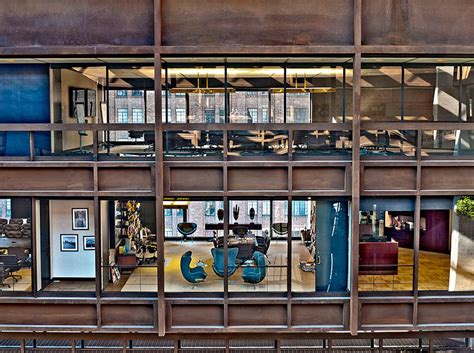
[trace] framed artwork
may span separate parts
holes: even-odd
[[[84,236],[83,239],[83,249],[86,250],[95,250],[95,236]]]
[[[96,116],[96,91],[91,89],[70,87],[69,90],[69,98],[70,116],[76,119],[78,115],[77,112],[78,104],[82,104],[84,108],[84,116]]]
[[[63,252],[76,252],[79,250],[78,247],[78,235],[76,234],[61,234],[60,237],[60,250]]]
[[[72,209],[72,229],[75,230],[88,230],[89,228],[88,209],[86,208],[76,208]]]

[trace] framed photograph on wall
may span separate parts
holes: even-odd
[[[72,211],[72,229],[75,230],[88,230],[89,228],[88,209],[86,208],[73,208]]]
[[[83,249],[86,250],[95,250],[95,236],[91,235],[92,236],[84,236],[83,239]]]
[[[61,234],[60,237],[60,250],[63,252],[76,252],[79,250],[78,245],[78,235],[76,234]]]

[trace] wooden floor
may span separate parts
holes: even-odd
[[[413,250],[404,248],[399,248],[398,275],[359,275],[359,291],[389,291],[412,290],[414,254]],[[420,251],[419,262],[419,290],[448,290],[449,286],[450,266],[450,255],[424,251]]]
[[[165,241],[165,292],[223,292],[223,279],[215,274],[212,268],[213,260],[211,253],[214,243],[207,241]],[[255,285],[244,282],[242,278],[242,270],[240,267],[229,279],[229,292],[286,292],[287,264],[287,241],[273,240],[271,244],[267,255],[270,262],[266,277],[263,281]],[[412,290],[413,270],[413,250],[399,247],[399,266],[397,275],[360,275],[359,280],[359,291],[393,291]],[[420,251],[419,268],[419,290],[449,290],[450,262],[450,255]],[[138,267],[131,274],[122,276],[118,283],[106,285],[106,291],[139,292],[157,292],[157,269],[155,264]],[[304,272],[299,267],[300,261],[310,260],[311,256],[301,241],[295,240],[292,244],[292,291],[297,292],[314,292],[316,284],[315,274],[311,272]],[[205,270],[208,276],[204,282],[194,285],[187,282],[181,274],[180,265],[181,255],[187,251],[192,251],[192,267],[199,261],[203,261],[206,265]],[[95,291],[95,281],[73,281],[63,280],[52,282],[44,291]],[[11,284],[13,288],[0,288],[2,290],[31,290],[31,273],[25,269],[22,273],[23,278],[13,285],[11,277],[5,281]],[[468,271],[462,275],[467,278],[466,283],[474,283],[474,271]]]
[[[0,291],[32,291],[31,280],[31,268],[23,268],[13,273],[22,277],[16,280],[10,277],[6,278],[3,282],[4,285],[0,286]]]

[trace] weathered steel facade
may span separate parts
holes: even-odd
[[[471,22],[474,4],[471,0],[436,1],[432,0],[298,0],[294,1],[272,0],[133,0],[74,1],[54,0],[2,0],[0,7],[0,58],[65,57],[149,57],[154,59],[157,123],[144,126],[155,131],[155,161],[126,162],[92,161],[4,160],[0,162],[0,194],[7,196],[50,197],[90,197],[98,210],[101,197],[143,196],[155,198],[158,241],[158,293],[150,297],[112,297],[101,293],[101,276],[96,276],[96,297],[77,297],[45,296],[33,289],[32,294],[0,297],[0,330],[8,337],[20,337],[25,330],[32,337],[55,337],[79,340],[85,337],[132,339],[130,333],[136,337],[195,338],[220,339],[270,336],[277,339],[310,337],[335,338],[357,335],[364,338],[470,336],[474,323],[474,293],[420,294],[417,287],[419,229],[415,234],[414,290],[398,295],[358,295],[359,227],[352,223],[350,291],[345,297],[292,295],[290,278],[285,295],[243,296],[228,292],[228,281],[224,280],[223,297],[171,296],[164,292],[164,240],[163,197],[179,196],[220,197],[226,205],[229,198],[242,196],[283,197],[291,201],[294,197],[338,195],[352,198],[352,219],[358,219],[360,197],[365,196],[410,196],[416,200],[415,222],[419,222],[421,197],[437,195],[474,195],[474,161],[467,159],[422,160],[420,138],[415,160],[364,160],[354,147],[351,160],[322,159],[315,161],[294,161],[290,152],[286,160],[232,161],[227,158],[227,143],[222,161],[183,162],[163,159],[163,131],[195,128],[200,130],[269,129],[305,130],[352,130],[352,144],[359,147],[361,130],[372,129],[414,130],[435,129],[474,130],[473,123],[407,122],[379,122],[361,121],[361,68],[364,57],[437,56],[474,57],[474,27]],[[350,57],[353,71],[352,121],[341,124],[262,125],[202,124],[163,124],[158,114],[162,111],[160,67],[167,57],[206,57],[213,56],[251,56]],[[97,133],[104,130],[144,130],[143,124],[90,125],[68,124],[19,124],[0,126],[1,131],[93,130],[97,145]],[[191,168],[195,176],[195,182],[186,176]],[[256,311],[260,314],[249,321],[249,313]],[[226,216],[224,228],[228,232],[229,220]],[[96,238],[101,233],[96,223]],[[243,177],[252,182],[241,183]]]

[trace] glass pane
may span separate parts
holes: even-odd
[[[13,198],[0,198],[0,272],[1,276],[0,281],[0,291],[5,292],[32,291],[32,276],[31,272],[32,262],[32,202],[31,198],[23,198],[15,197]]]
[[[50,292],[95,292],[96,286],[95,236],[94,232],[96,219],[94,217],[94,200],[66,199],[42,199],[37,202],[36,227],[38,231],[38,253],[41,257],[41,262],[37,263],[41,281],[37,286],[41,291]]]
[[[164,117],[167,113],[167,122],[172,123],[224,123],[225,119],[223,112],[225,103],[224,84],[224,67],[221,66],[217,67],[201,67],[167,68],[168,80],[167,84],[168,94],[168,101],[163,104],[163,109]]]
[[[306,200],[293,201],[292,224],[292,289],[296,292],[347,292],[348,276],[348,262],[349,204],[346,200],[316,199],[307,198]]]
[[[293,138],[293,154],[294,158],[309,156],[325,156],[329,155],[334,156],[350,156],[352,149],[352,140],[351,142],[352,135],[350,131],[335,131],[321,130],[309,131],[302,130],[300,131],[294,131]]]
[[[474,155],[474,132],[471,130],[426,130],[422,132],[422,156],[470,156]]]
[[[242,130],[228,131],[228,152],[229,156],[238,157],[270,155],[277,156],[285,156],[288,152],[288,131],[248,130],[250,131]]]
[[[107,122],[106,111],[106,70],[105,66],[96,66],[92,67],[82,66],[74,66],[67,68],[55,68],[51,69],[52,99],[54,103],[51,116],[51,123],[98,123]]]
[[[287,68],[287,122],[298,123],[303,123],[330,122],[334,123],[343,121],[343,94],[344,70],[340,67],[317,67],[313,68]]]
[[[408,291],[413,289],[413,269],[414,253],[413,248],[415,227],[414,220],[414,200],[410,199],[386,198],[362,198],[359,217],[359,232],[360,236],[359,251],[359,291]]]
[[[283,200],[235,200],[230,202],[230,223],[228,257],[235,259],[235,265],[229,273],[229,291],[234,292],[281,292],[286,291],[287,273],[288,202]]]
[[[190,130],[188,131],[168,131],[164,132],[164,157],[213,157],[222,158],[223,150],[223,131],[212,131]]]
[[[99,159],[128,159],[153,159],[155,155],[155,131],[153,130],[140,131],[134,130],[113,130],[109,131],[99,131],[99,143],[98,147]],[[103,142],[105,139],[108,143]]]
[[[108,109],[109,114],[108,123],[128,123],[132,124],[151,123],[155,123],[154,100],[154,67],[150,66],[134,67],[136,66],[125,66],[123,67],[113,67],[109,69],[109,83],[108,100],[109,104]]]
[[[459,67],[451,66],[434,66],[422,68],[405,68],[404,116],[405,120],[424,121],[447,121],[456,122],[459,120],[460,94],[460,72]],[[466,92],[469,90],[466,84]]]
[[[361,119],[375,121],[401,121],[401,99],[402,71],[401,67],[373,67],[362,69],[361,75]]]
[[[416,153],[416,131],[402,130],[365,130],[361,131],[360,144],[360,150],[361,156],[403,156],[414,157]]]
[[[185,197],[184,201],[177,200],[165,201],[164,205],[165,229],[165,292],[223,292],[224,255],[223,250],[223,202],[219,200],[191,201]]]
[[[101,200],[100,204],[101,212],[101,219],[110,221],[102,221],[101,232],[102,248],[106,249],[102,255],[102,276],[103,290],[110,292],[157,292],[157,253],[155,200],[132,198],[127,200],[123,199],[117,200]]]
[[[418,284],[419,290],[469,291],[474,290],[474,274],[472,270],[474,266],[474,219],[469,217],[465,211],[474,204],[472,197],[454,196],[456,197],[423,198],[421,203],[420,226],[420,246]]]
[[[244,68],[228,68],[227,74],[228,78],[230,109],[230,123],[267,123],[267,122],[280,123],[284,122],[283,82],[284,76],[284,71],[282,67],[275,66],[273,67],[269,66],[261,67],[256,66]]]

